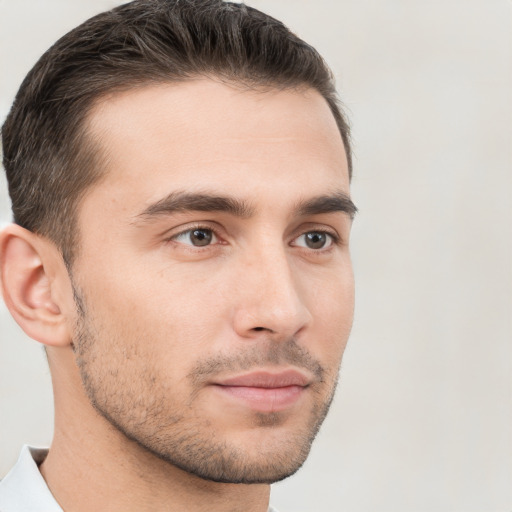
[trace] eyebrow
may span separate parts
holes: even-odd
[[[354,203],[348,195],[342,192],[338,192],[332,195],[322,195],[299,203],[296,209],[297,213],[302,216],[341,212],[345,213],[352,219],[353,219],[358,210]]]
[[[148,222],[158,217],[180,212],[192,211],[209,212],[224,212],[240,218],[248,218],[255,214],[255,210],[248,202],[236,198],[207,193],[191,193],[175,191],[165,197],[150,205],[135,217],[135,221]],[[324,195],[298,202],[295,208],[295,213],[299,216],[304,216],[338,212],[344,212],[352,219],[358,210],[348,195],[341,191],[331,195]]]
[[[244,218],[250,217],[254,212],[247,202],[235,198],[206,193],[197,193],[173,192],[162,199],[150,205],[141,213],[137,215],[136,219],[146,221],[159,216],[168,215],[179,212],[190,211],[213,212],[225,212],[237,217]]]

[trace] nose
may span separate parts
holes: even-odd
[[[289,339],[295,336],[311,322],[312,316],[305,302],[305,290],[301,290],[299,277],[291,265],[285,249],[279,250],[264,250],[259,252],[241,263],[234,318],[234,329],[240,337],[255,339],[261,337],[283,340]]]

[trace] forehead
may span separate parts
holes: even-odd
[[[311,89],[280,90],[276,89],[246,89],[208,79],[201,79],[175,84],[159,84],[115,94],[102,99],[94,108],[89,119],[89,133],[98,141],[106,163],[105,177],[92,193],[102,192],[113,200],[149,202],[174,189],[204,189],[247,194],[271,183],[282,182],[283,186],[310,188],[317,182],[319,186],[348,190],[348,169],[343,143],[334,118],[326,102],[319,93]]]

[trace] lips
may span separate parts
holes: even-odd
[[[222,380],[216,384],[223,386],[254,387],[259,388],[279,388],[291,386],[298,386],[303,387],[308,386],[311,380],[307,376],[296,370],[287,370],[277,373],[272,373],[264,371],[253,372],[248,374],[233,377]]]
[[[225,398],[230,401],[259,412],[275,412],[282,411],[296,404],[312,381],[307,375],[295,370],[287,370],[276,373],[259,371],[223,379],[218,382],[213,383],[214,388]]]

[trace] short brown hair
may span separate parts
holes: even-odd
[[[253,87],[295,88],[303,86],[315,88],[326,100],[337,123],[346,151],[351,174],[351,155],[348,126],[339,104],[331,71],[316,50],[289,31],[282,23],[255,9],[242,4],[211,0],[136,0],[89,19],[56,42],[39,60],[24,80],[2,129],[3,161],[7,175],[14,219],[19,225],[53,240],[60,249],[67,264],[71,265],[77,242],[75,217],[79,201],[86,189],[101,176],[98,152],[86,134],[86,116],[96,100],[107,93],[153,83],[180,82],[200,76],[212,76]]]

